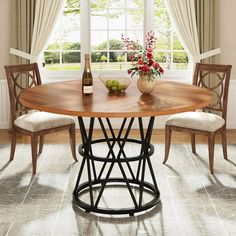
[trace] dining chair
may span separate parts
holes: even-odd
[[[11,121],[12,130],[11,141],[11,145],[10,160],[11,162],[14,158],[16,143],[16,133],[19,132],[24,135],[29,135],[31,139],[32,164],[33,174],[36,175],[37,157],[41,152],[42,154],[44,139],[44,135],[54,132],[65,130],[69,130],[70,143],[73,159],[77,162],[76,151],[75,122],[73,118],[69,116],[45,112],[37,111],[33,111],[28,109],[22,105],[19,99],[21,94],[25,89],[40,85],[41,85],[41,78],[38,67],[37,63],[31,63],[33,64],[7,65],[6,64],[5,68],[7,79],[10,99]]]
[[[211,103],[206,107],[201,110],[189,112],[185,112],[173,115],[168,118],[165,125],[165,155],[164,159],[163,164],[167,162],[169,154],[171,139],[172,131],[188,132],[191,136],[191,142],[192,152],[196,155],[195,138],[196,134],[208,135],[208,144],[209,162],[210,170],[211,174],[214,174],[214,151],[215,137],[217,133],[221,134],[223,153],[224,159],[227,159],[227,151],[226,130],[227,108],[228,95],[229,83],[232,65],[208,64],[197,63],[196,66],[193,78],[193,85],[194,85],[208,89],[212,94],[213,99]]]

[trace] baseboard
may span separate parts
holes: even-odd
[[[8,91],[7,82],[6,80],[0,80],[0,128],[3,129],[9,128],[10,120],[10,108],[9,95]]]
[[[1,122],[0,125],[0,129],[9,129],[9,122]]]

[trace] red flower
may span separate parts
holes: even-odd
[[[139,59],[138,62],[139,65],[143,65],[144,63],[142,59]]]
[[[131,70],[129,68],[127,72],[129,73],[127,74],[131,74]]]
[[[160,73],[162,73],[163,75],[164,71],[164,70],[161,66],[159,69]]]
[[[149,59],[153,57],[153,56],[152,52],[147,52],[147,54],[146,54]]]
[[[148,65],[151,66],[153,65],[154,61],[151,59],[150,58]]]
[[[159,63],[155,62],[153,65],[154,68],[157,69],[160,67]]]
[[[149,70],[149,66],[146,64],[142,66],[141,69],[143,72],[148,72]]]

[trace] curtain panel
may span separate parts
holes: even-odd
[[[36,4],[36,9],[35,13],[34,26],[31,45],[31,54],[32,58],[31,61],[34,62],[38,61],[39,56],[43,50],[53,30],[55,24],[58,17],[62,12],[64,3],[64,0],[38,0]]]
[[[219,0],[195,0],[196,21],[198,33],[199,43],[200,49],[200,53],[203,53],[214,49],[219,47]],[[219,56],[213,56],[203,60],[204,63],[218,63],[219,61]]]
[[[12,34],[11,41],[11,47],[27,53],[30,53],[31,48],[31,44],[33,32],[34,22],[35,12],[36,0],[12,0],[12,25],[11,30],[12,28],[11,36]],[[29,63],[29,60],[26,59],[21,57],[16,56],[12,56],[11,58],[12,64],[18,64]]]
[[[215,48],[219,47],[219,21],[218,23],[219,15],[219,1],[217,0],[195,0],[196,22],[198,31],[199,45],[200,49],[200,53],[203,53],[211,50]],[[213,56],[209,57],[202,60],[203,63],[215,64],[219,63],[219,58],[218,54]],[[212,88],[218,85],[218,80],[215,81],[208,76],[208,86]],[[213,89],[218,93],[220,92],[219,88]],[[217,101],[217,98],[214,98],[213,103]],[[217,114],[217,112],[214,113]]]

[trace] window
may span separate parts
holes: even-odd
[[[83,65],[83,61],[80,56],[87,52],[91,52],[91,60],[92,70],[113,70],[117,71],[122,70],[126,70],[129,66],[128,54],[123,47],[121,36],[128,37],[138,42],[142,48],[145,32],[152,30],[155,31],[157,38],[156,50],[154,55],[163,67],[170,70],[186,70],[188,66],[188,55],[180,43],[175,33],[163,0],[92,0],[88,1],[74,0],[67,0],[64,8],[63,15],[57,25],[54,33],[44,53],[45,70],[80,70]]]

